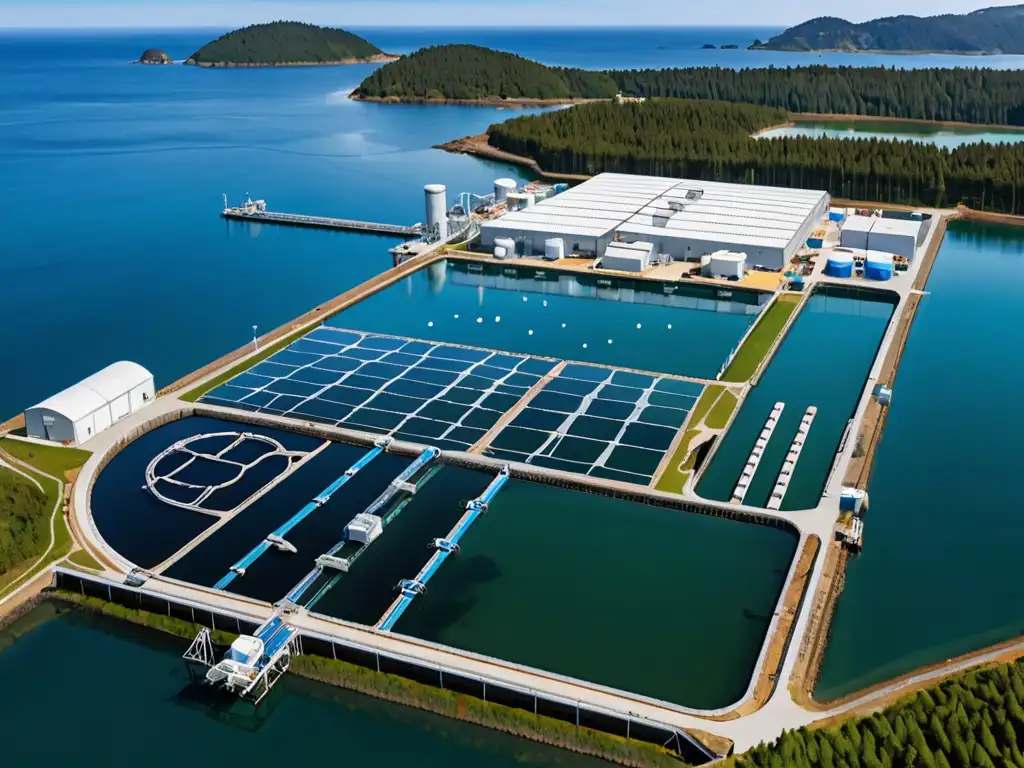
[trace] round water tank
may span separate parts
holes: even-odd
[[[852,276],[853,270],[853,258],[851,254],[843,252],[835,252],[828,257],[824,273],[828,276],[838,278],[848,278]]]
[[[447,206],[446,199],[446,186],[439,184],[430,184],[425,186],[426,214],[426,222],[428,237],[431,241],[443,241],[447,239],[448,235]]]
[[[515,180],[507,178],[496,179],[494,186],[495,203],[505,202],[508,193],[517,191],[518,186]]]

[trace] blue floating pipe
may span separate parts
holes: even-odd
[[[322,572],[321,568],[316,568],[308,574],[287,594],[286,599],[287,600],[297,604],[301,598],[311,585],[315,582]]]
[[[276,537],[282,538],[317,509],[324,504],[358,472],[384,451],[384,446],[376,446],[365,454],[340,477],[333,482],[323,491],[271,534]],[[270,541],[264,540],[238,561],[230,567],[229,572],[214,585],[215,589],[224,589],[228,586],[258,559],[269,550],[272,545]]]
[[[376,626],[382,631],[390,631],[411,603],[414,597],[424,591],[428,582],[449,556],[458,550],[458,542],[472,524],[487,508],[489,504],[509,480],[509,470],[507,465],[492,481],[481,495],[468,503],[464,514],[444,539],[436,539],[433,544],[437,549],[414,579],[400,584],[401,594],[388,609]],[[417,589],[411,589],[409,585],[414,585]]]

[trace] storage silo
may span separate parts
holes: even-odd
[[[825,270],[825,274],[830,277],[837,278],[848,278],[852,277],[854,261],[852,254],[840,251],[834,251],[827,259]]]
[[[893,274],[894,264],[893,255],[890,253],[884,253],[876,251],[867,251],[865,271],[865,278],[872,280],[886,281],[892,278]]]
[[[426,213],[426,222],[428,239],[432,241],[447,241],[448,231],[446,193],[446,186],[439,184],[425,185]]]
[[[510,192],[514,192],[519,188],[515,180],[508,178],[501,178],[494,181],[494,188],[495,204],[505,202]]]

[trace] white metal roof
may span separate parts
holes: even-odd
[[[47,409],[62,415],[71,421],[76,421],[96,411],[132,389],[151,379],[153,375],[136,363],[128,361],[121,361],[113,364],[47,399],[30,409]]]
[[[646,237],[653,237],[663,239],[687,239],[721,243],[726,239],[719,233],[712,233],[697,231],[675,230],[638,224],[626,223],[618,231],[625,235],[640,235]],[[734,234],[727,239],[730,244],[769,247],[784,247],[789,244],[789,240],[746,234]]]
[[[842,231],[855,231],[867,233],[871,231],[876,222],[880,220],[876,217],[870,217],[859,215],[850,215],[846,220],[842,227]]]
[[[871,234],[886,234],[910,236],[915,238],[919,235],[922,224],[922,221],[897,219],[876,218],[874,225],[871,230]]]

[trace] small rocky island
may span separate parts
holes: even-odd
[[[154,48],[146,50],[142,53],[138,60],[139,64],[154,65],[173,64],[173,60],[165,51]]]
[[[333,65],[395,61],[398,57],[385,53],[368,41],[347,31],[297,22],[280,21],[250,26],[230,32],[202,47],[186,60],[186,64],[204,67],[255,67]]]
[[[717,46],[713,44],[707,43],[703,45],[700,47],[704,50],[712,50],[717,48]]]

